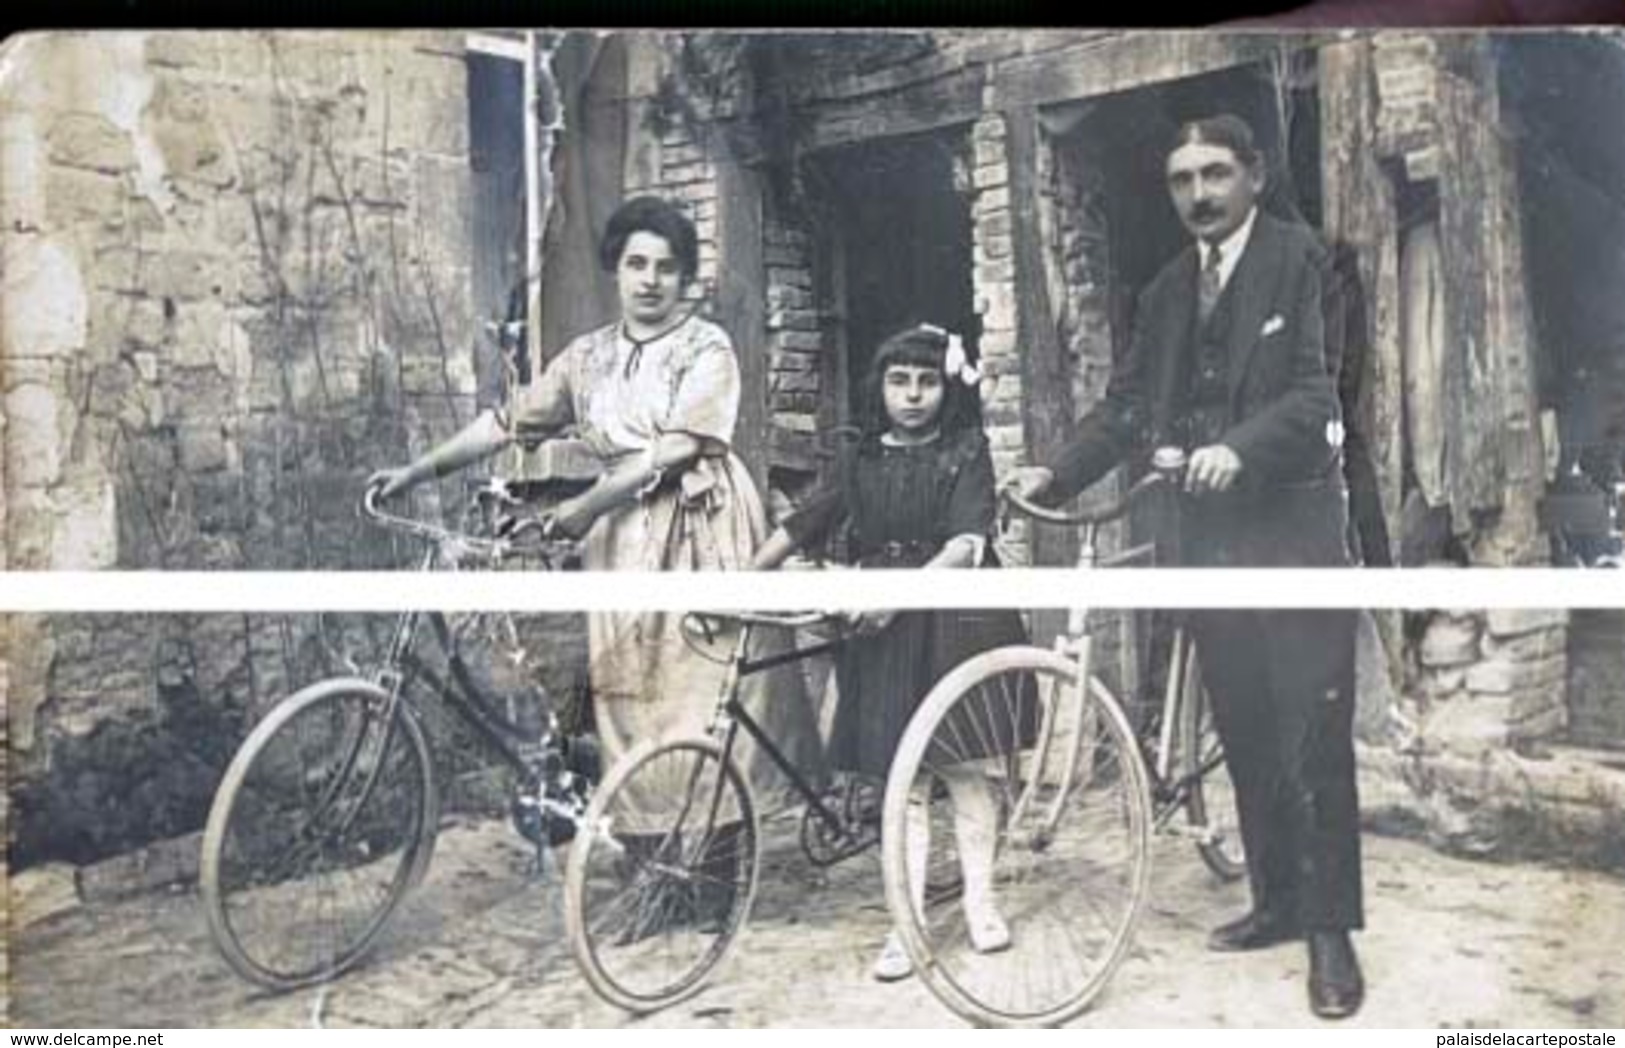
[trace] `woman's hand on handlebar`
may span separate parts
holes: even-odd
[[[597,516],[581,497],[565,499],[551,510],[541,516],[543,524],[542,533],[547,538],[569,539],[574,541],[582,539],[591,528]]]
[[[415,482],[411,476],[410,467],[402,466],[375,471],[368,477],[365,488],[369,491],[376,491],[378,499],[389,499],[413,486]]]

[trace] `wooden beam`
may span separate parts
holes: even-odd
[[[986,64],[966,62],[956,67],[946,64],[926,79],[853,78],[843,86],[858,93],[833,98],[843,82],[833,82],[820,89],[823,98],[798,100],[797,108],[809,120],[804,148],[813,151],[880,138],[917,133],[971,123],[988,109],[1013,110],[1122,91],[1259,61],[1282,50],[1313,47],[1328,42],[1326,34],[1175,32],[1127,32],[1111,34],[1080,30],[1077,43]]]
[[[717,209],[718,244],[717,297],[721,320],[733,337],[740,366],[741,396],[734,446],[765,498],[768,460],[768,359],[766,317],[766,280],[764,254],[764,205],[760,174],[723,152],[716,160],[718,198]]]
[[[1381,166],[1375,151],[1375,112],[1374,76],[1368,42],[1358,39],[1323,48],[1319,53],[1319,92],[1322,134],[1323,227],[1333,251],[1343,248],[1356,252],[1360,295],[1346,289],[1345,299],[1364,298],[1366,330],[1350,333],[1350,339],[1364,335],[1364,346],[1349,348],[1364,355],[1363,395],[1350,425],[1359,428],[1371,449],[1391,557],[1396,563],[1400,541],[1405,456],[1403,343],[1401,339],[1398,270],[1398,212],[1393,181]]]
[[[1439,39],[1441,241],[1445,246],[1446,310],[1456,366],[1447,370],[1447,404],[1453,441],[1447,448],[1447,479],[1457,531],[1477,512],[1491,522],[1474,535],[1473,561],[1491,564],[1529,564],[1545,561],[1547,552],[1535,509],[1545,482],[1523,269],[1516,153],[1500,109],[1496,67],[1488,37],[1474,34]]]
[[[1008,110],[1119,92],[1256,62],[1278,53],[1312,46],[1324,38],[1306,34],[1262,33],[1221,33],[1211,31],[1127,32],[1119,35],[1087,37],[1076,46],[999,63],[990,76],[988,106]]]
[[[1017,343],[1022,353],[1023,426],[1029,462],[1051,462],[1074,431],[1070,373],[1064,356],[1046,279],[1038,186],[1040,134],[1036,109],[1024,108],[1005,113],[1007,162],[1009,172],[1012,257],[1016,298]],[[1034,565],[1071,563],[1076,557],[1075,541],[1053,529],[1034,529],[1032,552]]]
[[[888,137],[920,133],[973,122],[982,114],[985,66],[965,66],[937,78],[911,84],[880,95],[871,94],[810,104],[804,109],[809,121],[804,149],[812,151]]]

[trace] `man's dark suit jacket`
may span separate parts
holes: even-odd
[[[1347,563],[1344,529],[1347,507],[1339,466],[1340,414],[1333,378],[1336,362],[1327,360],[1321,298],[1328,257],[1316,235],[1306,227],[1287,223],[1259,211],[1245,249],[1225,289],[1229,308],[1228,393],[1223,430],[1216,439],[1237,452],[1244,466],[1233,491],[1192,498],[1186,514],[1186,557],[1189,563],[1240,566],[1339,566]],[[1165,266],[1139,297],[1130,349],[1115,368],[1104,399],[1079,422],[1077,435],[1054,464],[1051,497],[1067,498],[1088,486],[1137,449],[1210,441],[1214,434],[1190,435],[1187,401],[1195,358],[1198,256],[1194,242]]]

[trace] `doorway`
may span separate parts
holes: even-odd
[[[864,386],[876,346],[888,336],[914,324],[929,323],[962,335],[969,358],[977,360],[981,321],[975,310],[972,276],[972,220],[964,189],[968,135],[961,130],[868,142],[831,151],[816,158],[820,208],[827,227],[818,263],[830,330],[839,359],[836,416],[842,424],[864,425]]]

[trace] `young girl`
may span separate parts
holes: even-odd
[[[975,372],[967,364],[957,338],[926,324],[893,335],[877,348],[869,379],[870,404],[864,436],[841,470],[838,482],[786,519],[754,557],[754,567],[775,567],[796,549],[816,544],[845,526],[847,559],[859,567],[969,568],[988,562],[988,542],[995,515],[994,479],[987,441],[980,427]],[[988,648],[1025,639],[1015,612],[865,612],[836,666],[839,698],[829,752],[830,768],[884,779],[908,721],[934,683],[961,660]],[[1010,930],[993,902],[992,877],[997,814],[980,771],[968,766],[941,774],[953,804],[956,840],[963,870],[963,900],[969,937],[974,948],[987,953],[1010,946]],[[929,842],[924,818],[911,819],[907,849],[918,908],[923,906],[924,868]],[[912,969],[896,932],[890,934],[873,971],[883,981],[904,978]]]

